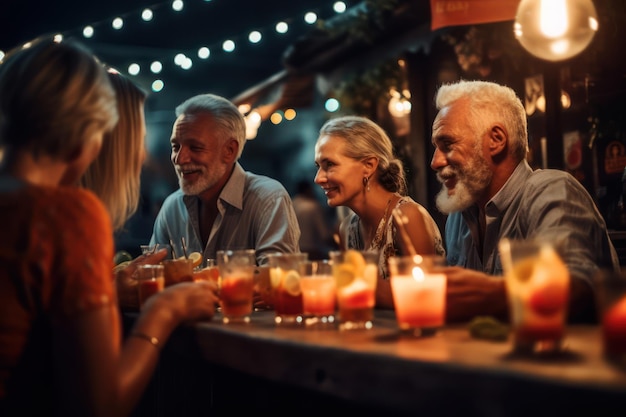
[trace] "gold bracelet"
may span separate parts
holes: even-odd
[[[160,344],[160,342],[158,338],[150,336],[140,332],[132,332],[129,337],[135,337],[147,341],[151,344],[158,350],[160,350],[159,342]]]

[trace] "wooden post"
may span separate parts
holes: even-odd
[[[548,168],[564,170],[564,165],[563,134],[562,130],[561,115],[562,110],[561,99],[560,64],[546,61],[544,65],[544,86],[545,108],[546,131],[547,145],[547,162]]]

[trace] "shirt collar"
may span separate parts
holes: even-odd
[[[533,170],[525,159],[520,162],[504,185],[492,198],[487,204],[486,209],[488,212],[492,208],[501,212],[506,210],[511,204],[516,197],[517,193],[524,188],[524,185]]]
[[[220,194],[220,199],[232,206],[240,210],[243,210],[243,200],[245,185],[245,172],[240,164],[237,162],[229,179]]]

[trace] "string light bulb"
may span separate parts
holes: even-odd
[[[598,29],[598,23],[596,10],[591,0],[522,0],[517,9],[514,27],[514,34],[524,49],[536,57],[550,61],[561,61],[572,57],[580,53],[589,45]]]

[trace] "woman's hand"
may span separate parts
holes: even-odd
[[[150,253],[139,256],[125,266],[114,269],[115,284],[117,289],[118,301],[121,308],[124,310],[138,311],[139,307],[139,303],[137,286],[138,284],[135,273],[140,265],[154,264],[158,264],[168,256],[168,249],[162,249],[154,253]]]
[[[205,320],[211,319],[215,313],[215,307],[219,300],[217,293],[218,289],[216,284],[211,281],[199,281],[195,282],[183,282],[167,287],[162,291],[147,299],[141,311],[157,309],[164,320],[171,320],[171,323],[175,326],[182,322],[190,321]]]

